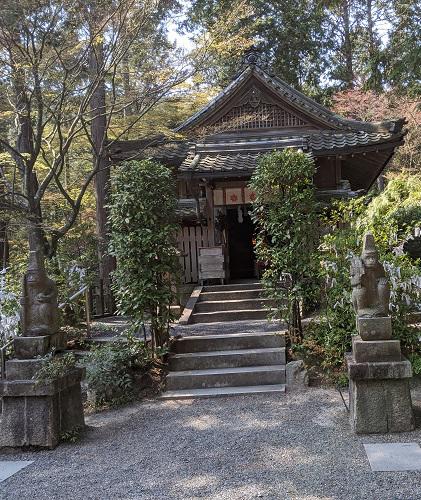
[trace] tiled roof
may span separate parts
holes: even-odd
[[[234,174],[237,172],[241,173],[250,172],[250,173],[255,169],[259,153],[218,154],[200,155],[198,162],[194,162],[199,155],[189,155],[184,161],[180,167],[178,172],[199,172],[204,174],[209,173],[229,173]]]
[[[382,131],[386,131],[394,133],[401,130],[406,120],[401,119],[372,123],[347,119],[340,116],[295,89],[279,78],[270,74],[267,70],[257,65],[251,64],[241,71],[235,79],[221,92],[206,105],[175,129],[176,132],[184,131],[197,125],[211,114],[231,97],[242,83],[253,75],[265,83],[291,104],[299,109],[304,113],[311,116],[333,128],[345,130]]]
[[[170,164],[179,164],[186,156],[189,150],[190,144],[186,141],[173,141],[163,138],[157,138],[157,139],[133,141],[119,141],[115,142],[110,146],[109,150],[111,158],[118,161],[133,159],[153,158],[159,161]]]
[[[359,130],[361,131],[339,133],[335,131],[334,133],[325,132],[308,136],[308,147],[312,150],[318,150],[339,149],[349,147],[362,146],[382,143],[383,142],[388,142],[396,137],[397,141],[401,134],[393,134],[389,132],[382,131],[378,132],[368,132]]]
[[[180,173],[192,173],[209,174],[222,173],[232,175],[251,172],[255,169],[259,155],[275,149],[283,149],[287,147],[299,147],[305,151],[312,152],[317,155],[318,151],[341,152],[349,147],[353,147],[357,153],[359,147],[378,145],[400,140],[402,134],[393,134],[385,132],[370,132],[359,131],[357,132],[327,132],[302,136],[275,138],[263,138],[259,140],[245,141],[218,142],[201,144],[191,147],[189,153],[179,168]]]

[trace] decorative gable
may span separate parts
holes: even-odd
[[[266,94],[262,92],[259,88],[253,85],[242,98],[237,101],[226,113],[220,116],[207,126],[214,133],[227,131],[240,130],[278,128],[291,128],[304,127],[310,125],[305,120],[283,107]]]

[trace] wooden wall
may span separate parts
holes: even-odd
[[[314,178],[314,182],[316,187],[320,189],[333,189],[337,187],[341,178],[340,165],[340,161],[334,157],[326,158],[325,156],[320,158],[316,158],[316,172]]]
[[[201,247],[207,247],[212,245],[210,238],[210,232],[206,226],[187,226],[180,228],[177,238],[178,246],[181,252],[180,260],[183,272],[184,279],[184,283],[197,283],[199,278],[198,273],[199,269],[198,260],[198,249]]]

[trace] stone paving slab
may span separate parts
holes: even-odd
[[[4,481],[24,468],[33,463],[33,461],[0,461],[0,482]]]
[[[404,471],[421,470],[421,447],[416,443],[400,443],[395,443],[363,444],[372,469],[374,471]]]

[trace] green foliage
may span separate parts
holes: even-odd
[[[412,354],[408,356],[411,363],[414,375],[421,375],[421,355],[419,354]]]
[[[10,271],[10,269],[0,270],[0,346],[7,342],[8,338],[18,333],[19,315],[20,304],[19,303],[19,294],[14,285],[13,275]]]
[[[391,248],[396,248],[402,246],[405,242],[413,233],[415,228],[421,226],[421,175],[413,175],[401,174],[391,178],[385,190],[380,195],[373,199],[367,209],[365,217],[360,219],[361,230],[369,230],[374,234],[377,244],[380,245],[383,252],[390,251]]]
[[[71,370],[76,366],[76,360],[75,356],[71,353],[67,353],[63,355],[55,355],[52,353],[48,356],[47,360],[38,371],[35,378],[37,384],[46,384],[64,376]]]
[[[240,4],[249,11],[246,16],[239,17],[231,23],[226,37],[228,45],[242,35],[243,45],[255,43],[268,58],[275,73],[288,83],[323,102],[335,89],[354,87],[357,82],[363,89],[378,92],[391,88],[417,96],[420,92],[420,48],[421,30],[419,0],[371,1],[337,1],[323,2],[316,0],[275,0],[264,2],[257,0],[236,1],[218,0],[193,0],[190,4],[186,24],[189,29],[209,33],[228,16],[235,5]],[[211,63],[213,82],[221,83],[221,75],[224,82],[236,73],[241,53],[225,50],[223,44],[218,47]]]
[[[152,351],[142,342],[129,335],[128,335],[120,341],[94,348],[85,359],[86,374],[89,390],[95,394],[95,405],[100,406],[107,404],[121,404],[132,400],[134,396],[135,384],[134,376],[136,372],[143,373],[147,371],[152,365],[153,355]]]
[[[300,323],[296,324],[299,303],[311,299],[314,285],[314,252],[317,234],[316,213],[316,203],[314,195],[313,177],[315,172],[314,162],[307,154],[291,149],[286,149],[281,152],[273,152],[262,157],[250,183],[250,188],[257,194],[253,206],[252,217],[257,227],[257,234],[255,250],[258,260],[264,263],[263,284],[269,297],[277,300],[277,315],[288,322],[291,328],[300,328]],[[286,278],[287,286],[280,286],[280,277]]]
[[[130,317],[137,326],[150,319],[154,343],[162,347],[168,340],[169,324],[172,318],[170,307],[175,297],[173,281],[179,267],[176,237],[177,226],[174,221],[177,202],[174,179],[170,170],[154,161],[145,160],[140,162],[134,161],[126,162],[120,165],[114,177],[111,198],[109,219],[111,227],[111,254],[116,257],[117,268],[113,275],[113,288],[119,313]]]
[[[225,28],[226,34],[224,42],[213,48],[211,71],[206,70],[207,76],[213,77],[213,83],[226,84],[238,70],[238,64],[246,48],[256,42],[270,61],[277,75],[298,88],[312,92],[320,85],[320,76],[326,68],[326,55],[330,39],[327,35],[326,18],[326,11],[321,3],[307,0],[273,2],[262,2],[254,0],[242,1],[228,1],[194,0],[191,4],[185,24],[192,30],[202,29],[208,34],[224,23],[236,8],[240,14]]]
[[[73,429],[62,433],[61,435],[60,433],[60,442],[68,443],[73,444],[78,443],[81,437],[81,433],[83,429],[79,427],[77,427]]]
[[[420,44],[421,36],[421,17],[419,0],[394,0],[394,5],[395,15],[392,20],[392,27],[390,35],[390,40],[387,52],[386,70],[386,74],[391,84],[401,91],[406,91],[414,96],[419,96],[421,93],[421,48]]]
[[[382,262],[388,275],[391,291],[390,312],[392,319],[394,337],[400,340],[404,353],[416,356],[421,353],[418,330],[412,325],[408,325],[408,314],[412,311],[421,309],[421,267],[403,252],[403,244],[420,224],[419,213],[419,198],[421,194],[420,176],[402,175],[392,178],[385,190],[371,201],[363,198],[346,202],[336,202],[322,222],[330,230],[323,238],[320,245],[320,277],[323,284],[323,304],[320,321],[314,322],[307,329],[301,353],[313,363],[318,363],[325,372],[333,374],[343,365],[344,353],[351,349],[351,334],[356,334],[355,325],[355,313],[351,305],[350,260],[354,255],[360,255],[363,234],[369,230],[374,234]]]

